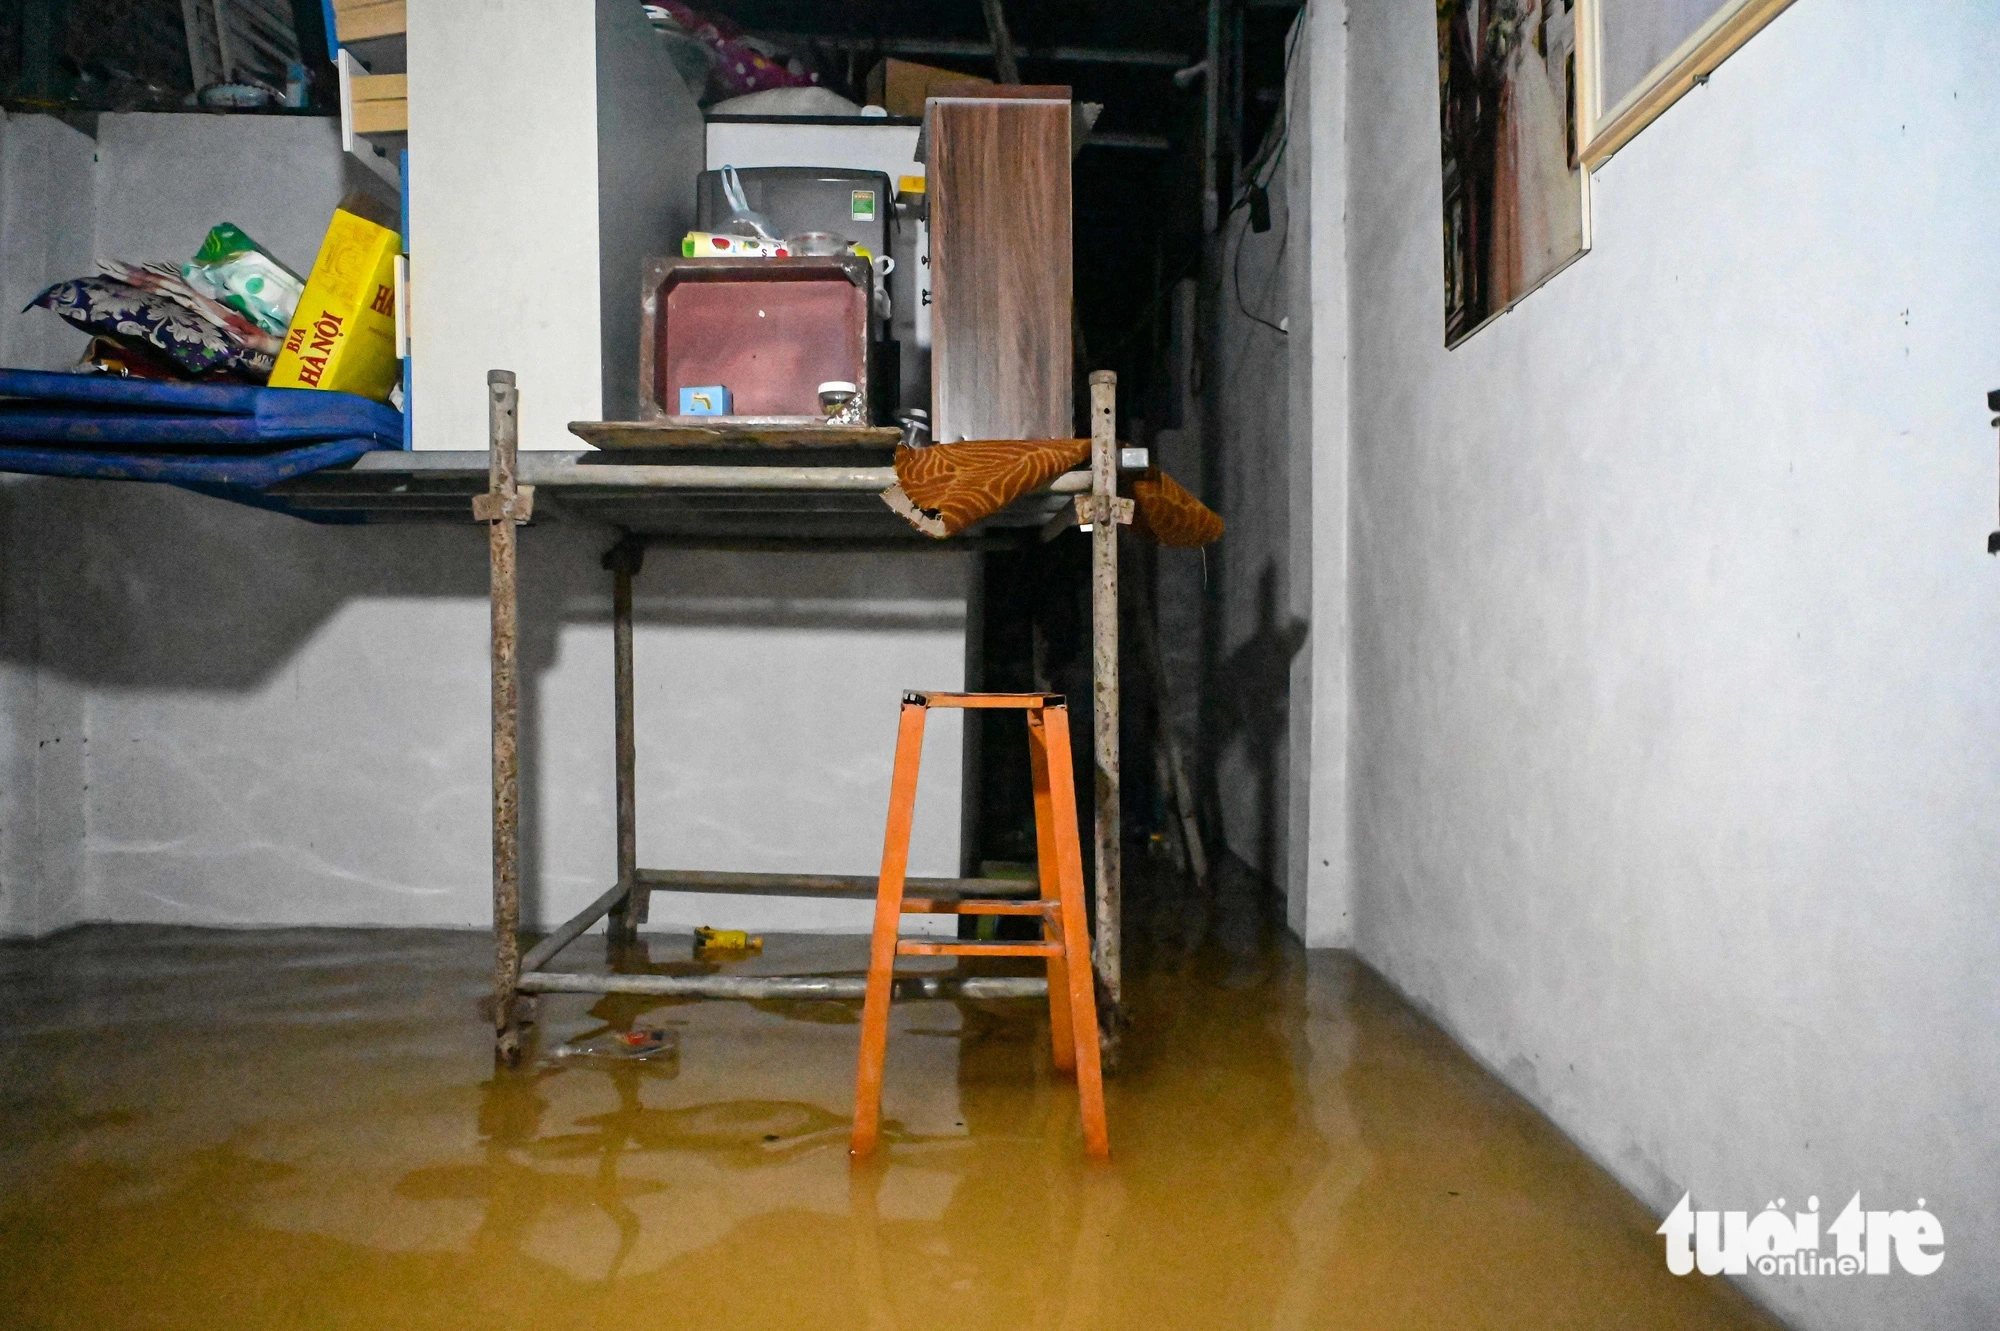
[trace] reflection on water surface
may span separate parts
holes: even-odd
[[[1073,1092],[1053,1078],[1044,1015],[1031,1003],[899,1006],[884,1101],[886,1150],[871,1167],[851,1171],[845,1151],[858,1007],[549,997],[523,1070],[496,1076],[475,1008],[488,972],[487,939],[473,933],[309,930],[247,932],[96,926],[0,951],[0,1310],[0,1323],[38,1327],[490,1327],[1023,1328],[1533,1327],[1700,1328],[1768,1325],[1722,1284],[1667,1275],[1649,1217],[1607,1177],[1366,972],[1343,956],[1280,947],[1188,950],[1169,935],[1137,940],[1122,1068],[1108,1088],[1114,1163],[1093,1169],[1082,1159]],[[859,968],[865,939],[770,937],[758,967],[792,972]],[[686,956],[684,938],[651,940],[655,965]]]

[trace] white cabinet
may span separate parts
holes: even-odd
[[[575,449],[567,422],[636,415],[640,263],[649,255],[675,252],[692,219],[694,177],[702,167],[702,115],[638,5],[625,0],[428,0],[408,6],[404,50],[407,123],[409,406],[416,449],[480,449],[486,443],[486,372],[507,367],[520,377],[523,449]],[[360,128],[368,103],[350,88],[343,111],[350,135]]]

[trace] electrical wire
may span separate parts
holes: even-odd
[[[1238,309],[1246,318],[1283,336],[1289,336],[1288,327],[1274,322],[1251,311],[1245,301],[1242,288],[1241,265],[1243,246],[1249,232],[1247,218],[1245,226],[1237,232],[1235,251],[1231,267],[1232,285],[1234,289],[1234,299]],[[1281,235],[1277,255],[1273,262],[1274,268],[1282,264],[1289,233],[1289,204],[1286,210],[1285,228]]]
[[[1288,148],[1291,81],[1295,54],[1306,23],[1303,12],[1289,34],[1285,59],[1284,78],[1285,100],[1257,152],[1245,166],[1246,177],[1253,187],[1267,187]],[[1108,355],[1117,355],[1140,333],[1152,324],[1176,282],[1197,272],[1201,262],[1198,256],[1188,263],[1153,295],[1146,310],[1109,349]],[[1246,317],[1286,337],[1289,330],[1251,312],[1243,302],[1240,279],[1242,233],[1238,234],[1235,253],[1230,264],[1237,306]],[[1233,215],[1251,199],[1249,186],[1231,202],[1218,227],[1226,232]],[[1278,254],[1281,262],[1288,242],[1291,201],[1288,197]]]
[[[1287,46],[1284,65],[1283,96],[1278,117],[1266,134],[1257,152],[1245,167],[1244,178],[1248,182],[1225,215],[1223,226],[1261,191],[1268,201],[1269,186],[1284,158],[1289,142],[1289,118],[1294,57],[1307,20],[1303,11],[1292,29]],[[1289,328],[1253,313],[1244,299],[1241,272],[1243,247],[1253,224],[1247,215],[1242,228],[1237,231],[1230,270],[1234,301],[1240,313],[1255,323],[1288,338]],[[1273,267],[1282,265],[1289,239],[1291,201],[1287,195],[1283,228]]]

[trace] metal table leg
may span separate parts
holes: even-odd
[[[516,1001],[520,964],[517,932],[520,918],[516,528],[520,508],[516,476],[518,433],[518,393],[512,372],[496,370],[489,373],[489,493],[474,500],[474,514],[488,523],[490,575],[493,839],[492,881],[495,956],[493,1010],[496,1059],[511,1066],[520,1058],[520,1032]]]
[[[1093,574],[1092,578],[1093,704],[1095,767],[1095,895],[1096,933],[1093,942],[1093,964],[1104,991],[1103,1013],[1106,1030],[1114,1030],[1121,1002],[1120,893],[1122,839],[1120,834],[1118,541],[1119,515],[1117,499],[1116,375],[1108,370],[1090,374]]]
[[[636,943],[639,925],[645,918],[649,894],[638,883],[636,874],[635,735],[632,615],[632,580],[644,560],[644,544],[628,536],[607,552],[602,563],[613,572],[613,630],[617,848],[617,882],[622,893],[607,925],[607,948],[609,952]]]

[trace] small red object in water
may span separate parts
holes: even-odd
[[[657,1047],[665,1043],[668,1034],[664,1030],[638,1029],[619,1033],[617,1038],[628,1047],[636,1049]]]

